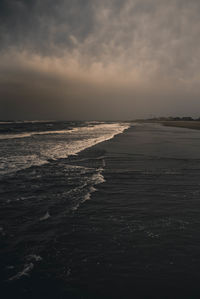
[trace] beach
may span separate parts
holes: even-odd
[[[187,121],[180,121],[182,120],[176,121],[168,120],[166,121],[152,121],[152,123],[159,123],[165,126],[179,127],[182,128],[195,129],[199,130],[200,128],[200,121],[193,121],[195,120]],[[145,122],[150,123],[149,121],[143,121]]]
[[[23,219],[25,226],[21,226],[18,244],[13,240],[11,246],[16,249],[14,254],[10,249],[6,251],[4,246],[4,259],[1,263],[3,269],[7,265],[7,272],[12,272],[11,279],[4,282],[3,288],[11,299],[14,294],[17,298],[198,298],[200,294],[199,282],[200,252],[199,232],[200,228],[200,203],[199,199],[200,163],[200,131],[194,130],[162,126],[158,124],[146,124],[132,123],[128,129],[109,140],[97,144],[73,156],[42,166],[43,173],[48,170],[48,183],[51,178],[55,180],[55,170],[59,163],[62,167],[71,165],[75,169],[91,169],[96,184],[91,185],[90,194],[71,210],[67,209],[67,199],[57,197],[55,202],[54,194],[44,190],[44,186],[37,190],[38,197],[42,194],[46,205],[51,203],[48,209],[50,215],[43,213],[41,221],[31,224]],[[26,274],[16,279],[15,269],[8,270],[8,259],[11,267],[12,263],[22,251],[26,259],[21,256],[21,261],[27,265],[21,268]],[[53,190],[58,193],[60,189],[65,190],[76,183],[76,173],[73,169],[74,181],[64,181],[57,180]],[[10,206],[8,216],[11,217],[12,213]],[[35,167],[36,176],[40,168]],[[35,213],[34,206],[30,213]]]

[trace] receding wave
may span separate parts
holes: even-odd
[[[75,127],[67,130],[43,131],[18,134],[13,134],[6,140],[2,140],[2,142],[7,142],[5,147],[8,151],[6,155],[4,154],[0,162],[0,174],[11,173],[34,166],[39,166],[49,162],[49,160],[56,160],[62,158],[66,158],[70,155],[75,155],[85,149],[107,140],[111,139],[116,135],[121,133],[130,126],[124,123],[111,123],[107,124],[94,124],[90,126]],[[14,143],[14,154],[9,152],[13,147],[13,141]],[[34,135],[34,139],[24,137],[29,137]]]
[[[51,131],[31,132],[27,132],[16,134],[18,133],[12,134],[4,134],[0,135],[0,140],[9,139],[13,139],[24,138],[31,137],[35,135],[41,135],[58,134],[64,134],[74,132],[72,131],[76,129],[70,129],[68,130],[57,130]]]
[[[46,159],[51,159],[66,158],[70,155],[74,155],[85,149],[107,140],[111,139],[116,135],[121,133],[130,126],[126,125],[120,124],[110,124],[104,125],[106,124],[102,125],[98,125],[93,127],[87,127],[75,128],[73,131],[73,137],[77,137],[77,139],[73,140],[75,139],[70,140],[67,144],[57,144],[51,147],[44,152],[43,151],[42,156],[48,158]]]

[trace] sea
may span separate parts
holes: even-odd
[[[166,127],[159,124],[127,122],[73,121],[24,121],[12,122],[0,122],[0,298],[19,298],[92,299],[133,298],[140,299],[158,298],[175,299],[179,298],[192,299],[200,299],[200,131],[183,128]]]
[[[62,267],[55,262],[62,250],[63,241],[59,240],[61,247],[53,253],[54,262],[49,264],[48,259],[53,246],[57,246],[57,238],[63,238],[67,231],[65,225],[72,220],[80,207],[86,201],[90,200],[92,194],[98,190],[98,185],[105,181],[103,174],[104,168],[104,156],[100,153],[93,158],[89,166],[83,166],[78,156],[79,153],[97,144],[113,138],[127,129],[130,125],[122,122],[76,121],[10,121],[0,123],[0,228],[1,246],[0,267],[2,287],[5,293],[3,298],[10,298],[14,295],[18,298],[35,296],[45,298],[40,294],[40,290],[51,294],[51,287],[47,286],[51,280],[60,282],[71,274],[70,262],[65,263],[62,259]],[[42,264],[46,264],[45,271],[42,265],[41,275],[36,273],[37,279],[35,279],[35,270],[40,269]],[[70,261],[70,254],[65,256]],[[68,233],[73,233],[74,227]],[[80,242],[85,242],[80,237]],[[74,247],[75,251],[80,249]]]

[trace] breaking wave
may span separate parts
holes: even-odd
[[[122,133],[125,129],[129,128],[129,124],[119,123],[111,123],[107,124],[95,124],[79,127],[75,127],[68,130],[63,130],[32,132],[17,134],[6,134],[10,136],[5,140],[5,134],[0,135],[1,146],[0,153],[1,157],[0,164],[0,174],[5,175],[3,174],[11,173],[34,166],[39,166],[49,162],[49,160],[56,160],[62,158],[66,158],[71,155],[75,155],[80,152],[101,142],[111,139],[116,135]]]

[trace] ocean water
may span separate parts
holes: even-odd
[[[1,158],[0,165],[0,174],[5,174],[14,172],[35,166],[39,166],[46,163],[51,160],[55,160],[68,157],[68,156],[77,154],[79,152],[100,142],[113,138],[115,135],[121,133],[128,126],[124,124],[111,123],[107,124],[106,123],[90,122],[81,123],[73,122],[49,122],[44,123],[40,122],[28,122],[4,123],[6,122],[0,124],[0,140],[1,144],[0,153]]]
[[[0,183],[0,277],[2,298],[68,298],[72,299],[119,298],[184,298],[195,299],[200,297],[199,279],[200,259],[200,131],[181,128],[172,128],[154,124],[95,122],[36,122],[5,123],[0,125],[1,162]]]
[[[48,246],[59,234],[63,235],[63,228],[59,231],[67,219],[73,218],[76,212],[85,201],[90,200],[91,194],[97,190],[99,184],[103,183],[104,158],[101,152],[89,162],[89,166],[83,166],[79,160],[78,153],[104,141],[111,139],[116,135],[121,133],[129,127],[126,123],[84,122],[58,122],[26,121],[22,122],[0,122],[0,230],[1,242],[1,280],[3,287],[16,286],[19,297],[24,295],[19,285],[33,274],[34,268],[39,266],[44,260],[48,260]],[[25,297],[30,295],[25,287]],[[49,268],[46,272],[52,272]]]

